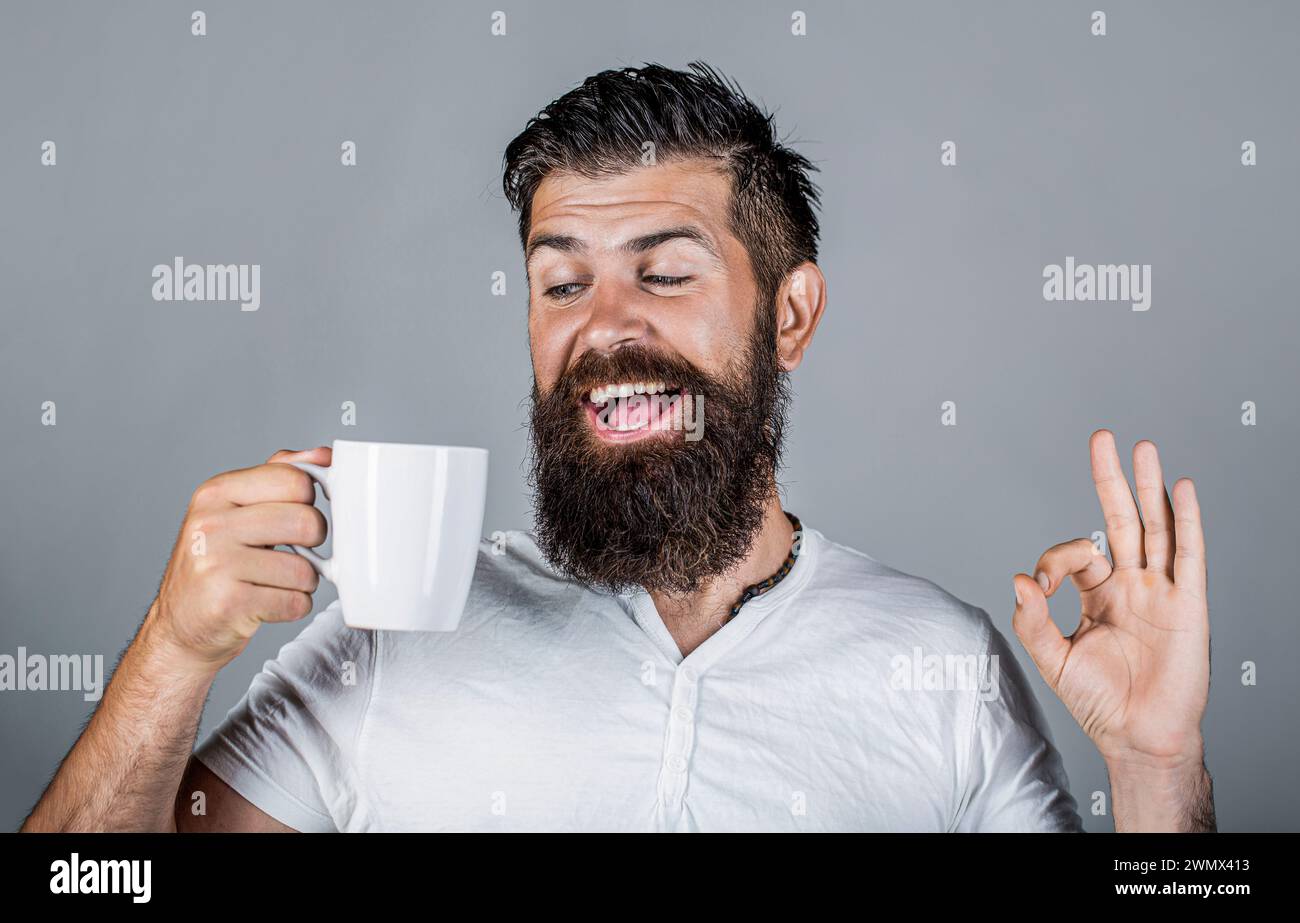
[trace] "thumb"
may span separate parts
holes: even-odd
[[[282,449],[276,452],[268,459],[268,463],[303,462],[327,466],[332,465],[332,448],[328,446],[320,446],[305,450],[296,450]]]
[[[1039,584],[1032,578],[1024,574],[1018,574],[1012,577],[1017,601],[1012,623],[1014,631],[1034,662],[1044,679],[1054,692],[1071,645],[1063,636],[1050,616],[1047,600]]]

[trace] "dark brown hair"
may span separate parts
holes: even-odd
[[[808,159],[783,145],[776,135],[772,119],[735,85],[702,62],[692,62],[685,71],[648,63],[641,67],[602,71],[542,109],[509,144],[504,155],[503,187],[507,200],[519,214],[519,238],[526,247],[533,197],[541,181],[554,170],[592,177],[617,175],[641,164],[646,142],[653,143],[656,162],[687,159],[714,159],[732,178],[731,230],[747,249],[759,291],[769,303],[786,274],[800,263],[817,258],[819,226],[815,211],[821,193],[809,176],[816,168]]]

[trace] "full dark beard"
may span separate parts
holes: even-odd
[[[746,557],[762,524],[779,465],[789,393],[787,374],[778,365],[771,307],[757,312],[760,318],[739,362],[720,376],[709,376],[684,359],[634,345],[606,354],[586,353],[545,397],[534,382],[532,391],[530,483],[534,489],[535,531],[541,551],[556,570],[585,585],[619,592],[635,587],[676,594],[695,592],[704,582],[729,570]],[[687,442],[680,430],[621,445],[601,443],[591,430],[581,398],[594,387],[620,381],[666,381],[680,386],[686,395],[703,395],[702,438]]]

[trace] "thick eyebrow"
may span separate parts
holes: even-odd
[[[688,225],[659,230],[627,241],[620,245],[619,250],[626,253],[643,253],[671,240],[682,239],[693,241],[707,251],[715,261],[721,262],[720,254],[709,236],[699,229]],[[587,249],[585,242],[573,236],[554,234],[542,234],[530,241],[527,248],[525,263],[530,264],[535,253],[544,247],[567,253],[582,252]]]
[[[720,260],[720,256],[710,238],[702,231],[692,226],[678,226],[654,232],[628,241],[621,245],[620,250],[627,253],[641,253],[646,252],[670,240],[679,239],[691,240],[701,246],[716,260]]]
[[[536,252],[543,248],[550,248],[562,252],[580,252],[586,249],[586,244],[576,237],[554,234],[542,234],[528,242],[525,263],[530,264]]]

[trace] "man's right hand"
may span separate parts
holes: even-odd
[[[222,473],[201,484],[193,495],[156,599],[151,606],[143,628],[150,638],[170,649],[173,655],[203,669],[218,670],[242,651],[261,623],[298,620],[309,614],[319,577],[307,560],[291,552],[274,550],[275,545],[319,546],[328,530],[323,514],[313,506],[316,491],[310,476],[284,462],[299,461],[328,466],[333,458],[331,448],[321,447],[302,452],[278,451],[264,465]]]

